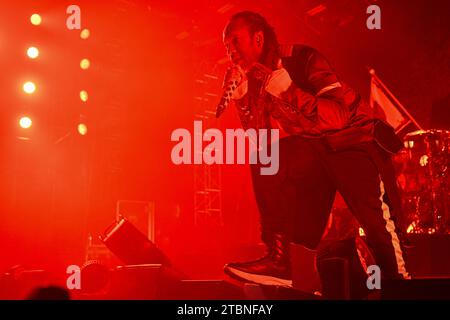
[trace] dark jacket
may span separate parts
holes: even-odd
[[[325,57],[315,49],[304,45],[281,46],[282,60],[282,65],[287,71],[293,81],[293,85],[279,99],[268,94],[252,97],[252,86],[249,79],[249,95],[237,103],[239,114],[244,128],[278,128],[286,135],[299,135],[314,138],[320,137],[325,138],[333,149],[339,149],[360,143],[374,140],[374,129],[377,122],[369,105],[363,101],[355,91],[340,80]]]

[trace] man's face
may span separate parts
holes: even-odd
[[[224,37],[224,43],[229,57],[232,62],[241,66],[244,70],[250,68],[254,63],[258,62],[261,55],[262,54],[263,40],[262,32],[256,32],[255,34],[251,35],[245,22],[237,20],[231,23],[227,28],[227,33]]]

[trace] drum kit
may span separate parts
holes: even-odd
[[[407,233],[430,234],[450,234],[450,155],[450,131],[433,129],[434,130],[421,130],[408,133],[404,138],[404,148],[395,156],[394,161],[397,170],[397,182],[401,191],[404,210],[404,222]]]

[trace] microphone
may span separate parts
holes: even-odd
[[[242,70],[239,65],[234,65],[233,67],[229,68],[225,77],[225,81],[224,90],[219,103],[216,109],[216,118],[219,118],[224,111],[225,111],[228,106],[230,102],[234,92],[242,79],[242,73],[241,75]]]
[[[238,82],[237,80],[233,80],[228,82],[224,89],[221,99],[216,109],[216,118],[219,118],[229,105],[232,96],[237,87]]]

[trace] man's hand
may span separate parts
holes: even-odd
[[[292,84],[292,80],[289,75],[286,69],[282,68],[281,69],[275,70],[270,76],[266,84],[265,89],[268,92],[272,95],[278,98],[281,98],[283,93],[287,91],[291,85]]]
[[[223,84],[223,88],[224,88],[231,83],[236,82],[237,86],[241,84],[241,83],[246,77],[244,70],[238,65],[231,65],[227,70],[224,77]]]
[[[222,88],[225,89],[231,86],[235,86],[236,88],[233,93],[232,98],[233,100],[241,99],[247,92],[246,74],[242,68],[238,65],[233,65],[227,69],[223,82]]]
[[[260,63],[256,63],[247,71],[247,77],[249,80],[249,90],[252,95],[256,96],[260,96],[263,92],[267,80],[273,71]]]

